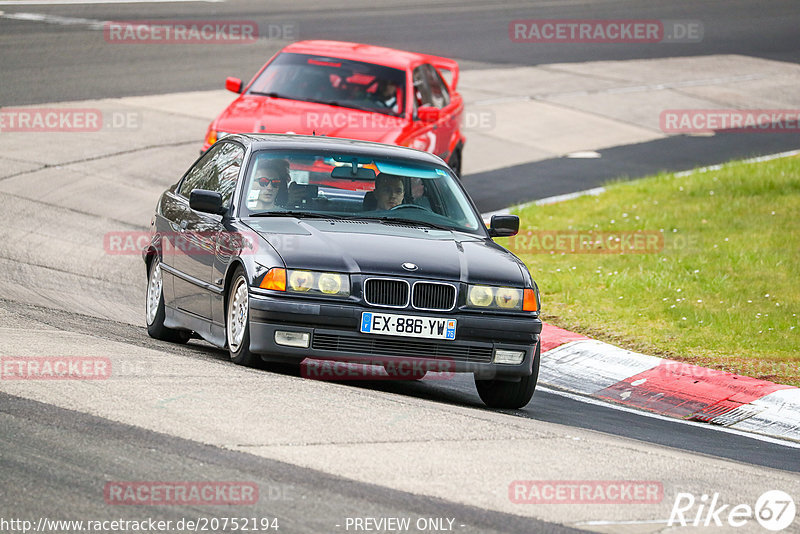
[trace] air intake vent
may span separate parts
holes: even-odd
[[[358,354],[431,359],[445,359],[470,362],[491,362],[493,355],[493,350],[491,344],[474,345],[470,344],[454,344],[450,342],[433,342],[417,339],[411,340],[393,339],[389,337],[373,336],[355,336],[351,334],[338,335],[318,332],[313,335],[312,349],[344,353],[349,355]]]
[[[396,279],[385,279],[373,278],[367,280],[365,284],[365,300],[369,305],[403,308],[408,305],[409,297],[409,285],[407,281]]]
[[[422,310],[430,310],[447,311],[454,308],[456,299],[456,289],[452,284],[424,282],[416,282],[413,287],[413,293],[412,304],[414,308]]]

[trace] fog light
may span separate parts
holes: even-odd
[[[274,338],[276,344],[281,345],[295,347],[306,348],[309,346],[310,338],[310,334],[308,333],[281,331],[275,331]]]
[[[510,364],[520,364],[523,360],[525,355],[524,351],[505,350],[499,349],[495,349],[494,361],[495,363]]]

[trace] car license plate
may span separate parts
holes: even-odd
[[[443,318],[413,316],[368,312],[362,312],[360,332],[365,333],[436,339],[454,340],[456,331],[456,320]]]

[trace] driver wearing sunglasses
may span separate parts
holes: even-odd
[[[288,162],[284,160],[268,160],[259,164],[256,170],[254,179],[251,185],[251,192],[249,196],[248,208],[255,211],[269,210],[273,208],[277,205],[281,205],[285,202],[287,194],[287,185],[289,178]]]

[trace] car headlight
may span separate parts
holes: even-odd
[[[476,308],[508,310],[515,310],[519,311],[523,310],[524,294],[522,289],[506,287],[500,287],[480,285],[470,285],[468,290],[467,303],[468,307]]]
[[[330,295],[337,295],[341,293],[345,283],[345,278],[343,275],[331,273],[321,273],[317,281],[317,286],[322,293]]]
[[[320,294],[328,296],[347,297],[350,295],[350,289],[349,276],[344,274],[327,272],[317,272],[305,270],[287,270],[287,292],[311,294]]]
[[[496,290],[495,295],[495,302],[498,307],[505,309],[518,309],[522,296],[522,291],[517,289],[501,287]]]
[[[293,293],[314,294],[341,297],[350,297],[350,284],[349,275],[338,273],[276,268],[271,268],[264,276],[259,285],[262,288]]]
[[[468,296],[469,305],[477,307],[486,307],[492,304],[494,297],[494,289],[488,286],[470,286]]]
[[[297,292],[307,292],[313,288],[314,280],[314,273],[302,270],[291,270],[288,278],[289,282],[289,290]]]

